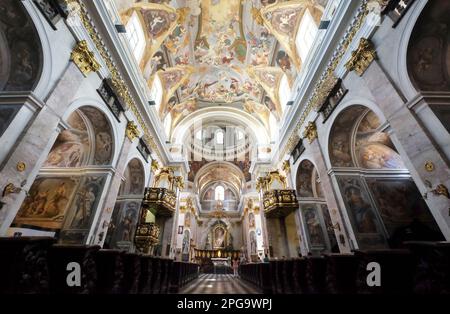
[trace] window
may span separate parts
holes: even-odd
[[[216,143],[220,145],[223,145],[224,143],[224,134],[222,130],[220,130],[216,132],[216,137],[215,135],[216,141]]]
[[[224,187],[220,185],[215,188],[215,200],[219,201],[223,201],[224,199]]]
[[[127,31],[127,35],[129,43],[135,58],[139,62],[143,55],[145,48],[145,36],[137,14],[138,13],[134,12],[131,18],[126,27]]]
[[[318,28],[312,16],[308,10],[306,10],[300,24],[299,29],[296,40],[296,45],[299,53],[302,60],[305,60],[312,46],[318,30]]]
[[[195,136],[197,140],[202,140],[202,130],[198,130],[200,131],[197,131]]]
[[[237,133],[237,138],[238,140],[242,140],[244,137],[244,133],[242,131],[238,130]]]

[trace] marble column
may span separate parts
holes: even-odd
[[[12,150],[7,162],[4,165],[0,172],[0,188],[2,192],[8,184],[12,184],[16,188],[14,192],[4,196],[1,200],[3,206],[0,212],[0,236],[5,235],[7,230],[15,217],[25,197],[27,192],[33,183],[39,171],[46,159],[59,133],[59,125],[65,112],[72,101],[80,86],[84,77],[74,63],[70,62],[67,68],[51,93],[42,109],[40,110],[23,135]],[[25,170],[21,172],[17,170],[17,164],[20,162],[25,165]]]
[[[333,226],[335,226],[334,230],[339,247],[340,253],[349,253],[351,249],[349,238],[344,220],[339,211],[339,203],[336,198],[335,190],[333,189],[333,185],[326,166],[325,160],[319,139],[315,139],[311,144],[308,140],[304,140],[305,149],[309,151],[313,158],[319,177],[322,189],[330,215]],[[320,136],[322,129],[318,127],[319,138],[324,138]]]
[[[115,206],[116,201],[118,196],[122,181],[123,175],[128,165],[127,163],[129,154],[132,147],[133,147],[132,142],[129,138],[125,136],[119,157],[115,169],[115,173],[112,179],[106,199],[103,208],[100,218],[95,226],[92,226],[93,230],[90,231],[96,236],[92,237],[92,240],[90,244],[94,244],[98,245],[103,246]]]
[[[439,195],[432,192],[440,185],[450,188],[450,171],[447,160],[430,136],[430,132],[423,127],[414,114],[408,107],[404,98],[393,85],[383,69],[376,60],[369,67],[362,78],[385,116],[391,127],[394,142],[400,143],[397,148],[404,160],[418,188],[424,196],[426,195],[425,199],[435,219],[447,241],[450,241],[450,199],[443,195]],[[435,166],[433,171],[426,170],[425,165],[430,162]],[[356,75],[353,72],[348,75]]]

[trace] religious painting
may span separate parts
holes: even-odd
[[[371,203],[368,193],[364,187],[361,179],[353,177],[338,177],[338,181],[344,201],[347,210],[357,238],[361,247],[375,248],[378,247],[385,247],[385,239],[381,224],[376,215],[376,210]]]
[[[450,14],[450,2],[446,0],[428,2],[421,14],[412,33],[408,49],[408,56],[407,60],[409,72],[416,87],[421,90],[428,91],[450,91],[450,58],[448,50],[450,39],[450,23],[448,17]]]
[[[201,0],[201,12],[199,24],[199,29],[195,45],[195,54],[196,60],[200,63],[217,66],[238,65],[244,62],[247,54],[247,45],[242,27],[242,4],[240,0]]]
[[[141,161],[137,159],[134,159],[129,162],[126,172],[126,181],[121,185],[125,189],[121,191],[121,194],[134,195],[139,195],[143,194],[145,185],[145,173]]]
[[[11,105],[4,104],[0,105],[0,137],[2,136],[4,132],[5,132],[16,115],[19,111],[21,107],[22,106],[15,105]]]
[[[131,246],[134,238],[134,234],[138,220],[139,213],[140,207],[140,201],[120,200],[116,202],[113,216],[111,220],[111,223],[108,229],[108,235],[107,239],[109,248],[119,249]]]
[[[159,37],[161,37],[164,33],[168,31],[177,18],[177,14],[175,12],[171,12],[167,10],[160,9],[156,9],[156,6],[150,7],[152,6],[144,7],[140,11],[145,21],[146,25],[146,29],[151,37],[150,39],[154,40]]]
[[[94,130],[95,136],[95,146],[94,161],[93,161],[95,165],[106,165],[111,163],[113,148],[112,131],[111,126],[109,122],[103,113],[97,109],[93,107],[83,107],[81,110],[88,118]]]
[[[339,253],[339,247],[336,236],[335,232],[335,228],[332,222],[331,216],[328,208],[326,204],[321,204],[320,207],[321,212],[324,219],[325,226],[328,236],[330,242],[330,246],[331,252],[335,253]]]
[[[250,245],[250,254],[253,255],[257,255],[257,241],[255,231],[250,231],[249,235]]]
[[[308,160],[303,160],[305,161],[302,161],[298,169],[296,182],[297,192],[297,196],[302,198],[307,197],[314,197],[313,189],[312,184],[313,184],[312,179],[312,174],[314,169],[314,165]]]
[[[79,111],[75,111],[69,118],[67,122],[71,129],[64,130],[60,133],[51,150],[43,167],[78,167],[87,163],[91,146],[87,129],[88,128],[82,117],[83,113]]]
[[[356,154],[359,166],[368,169],[406,169],[399,154],[395,150],[395,148],[388,134],[384,132],[379,131],[381,124],[379,119],[375,113],[370,110],[361,121],[358,127],[355,142],[355,154]]]
[[[190,228],[191,224],[191,216],[190,212],[186,212],[188,213],[185,213],[184,220],[184,225],[186,228]]]
[[[255,219],[255,215],[253,213],[249,213],[248,220],[249,218],[249,228],[255,228],[256,224]]]
[[[79,179],[67,178],[54,178],[38,177],[33,184],[28,194],[18,212],[13,224],[14,227],[21,227],[39,228],[45,230],[56,230],[61,229],[68,208],[76,193],[76,189]]]
[[[352,157],[351,148],[351,134],[352,127],[355,122],[355,117],[360,115],[364,112],[364,108],[360,106],[355,106],[348,109],[339,115],[334,124],[331,132],[331,136],[329,146],[330,156],[331,162],[334,167],[353,167],[354,165]]]
[[[189,261],[190,243],[190,234],[188,230],[187,229],[184,233],[182,244],[182,261],[187,262]]]
[[[222,249],[226,247],[226,242],[227,232],[224,226],[220,225],[217,225],[213,230],[213,248],[216,249]]]
[[[316,206],[312,204],[313,205],[302,205],[302,211],[305,223],[309,238],[310,244],[313,247],[326,247],[323,230],[321,224],[319,217]]]
[[[419,191],[411,179],[395,179],[367,178],[366,180],[378,208],[384,224],[390,236],[395,237],[399,235],[405,228],[409,228],[423,238],[418,240],[431,240],[433,238],[442,239],[439,229]]]
[[[88,228],[97,206],[102,192],[105,179],[104,177],[87,177],[82,180],[84,181],[78,190],[73,204],[71,210],[74,215],[70,224],[70,228],[77,229],[84,229]]]

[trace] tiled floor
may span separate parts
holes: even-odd
[[[231,275],[211,274],[202,274],[199,278],[190,283],[180,291],[180,294],[256,294],[261,293],[258,288],[247,282],[235,277]]]

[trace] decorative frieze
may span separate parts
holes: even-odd
[[[359,76],[363,75],[370,65],[377,57],[377,55],[373,44],[370,40],[365,38],[361,38],[359,44],[358,48],[352,52],[352,56],[345,66],[348,71],[355,71]]]
[[[86,40],[82,40],[75,45],[71,54],[71,61],[73,61],[83,74],[86,77],[89,73],[98,71],[100,68],[100,64],[96,61],[95,56],[93,52],[89,50],[88,45]]]

